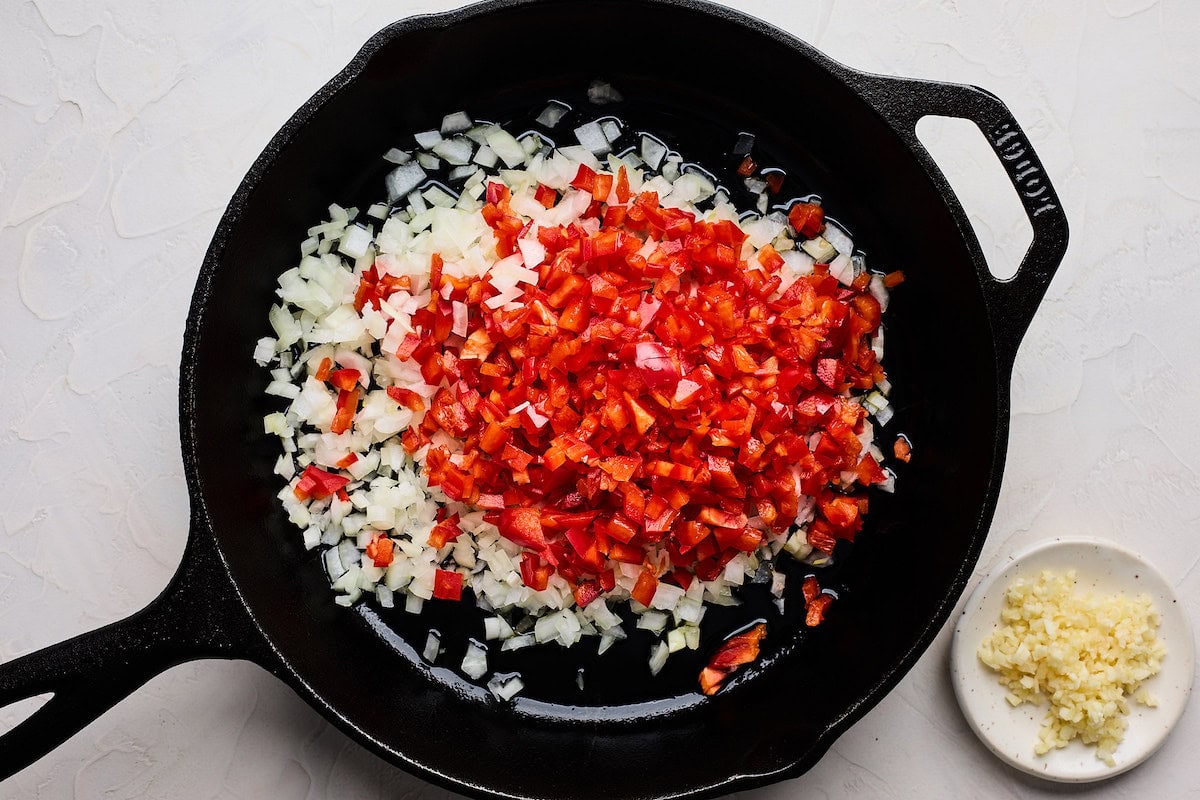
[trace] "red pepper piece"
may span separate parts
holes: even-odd
[[[553,208],[556,204],[558,200],[558,194],[554,189],[539,183],[534,196],[535,200],[547,209]]]
[[[653,573],[643,568],[631,593],[632,598],[643,605],[649,607],[652,600],[657,589],[657,579]]]
[[[462,600],[463,575],[459,572],[440,569],[436,569],[434,578],[433,597],[439,599],[457,601]]]
[[[627,171],[623,164],[618,170],[615,189],[617,201],[623,204],[628,202],[631,196],[630,187]]]
[[[789,221],[800,236],[806,239],[811,239],[818,235],[824,227],[824,210],[820,205],[812,203],[796,203],[789,212]]]
[[[573,592],[575,601],[578,607],[584,608],[601,594],[601,588],[596,582],[590,581],[586,581],[577,585]]]
[[[435,548],[440,548],[457,539],[463,532],[459,524],[459,514],[454,514],[449,518],[438,523],[431,531],[427,541],[428,545]]]
[[[802,593],[804,600],[806,606],[814,601],[820,592],[820,588],[819,583],[815,576],[807,576],[802,585]]]
[[[403,361],[411,358],[421,343],[420,339],[415,333],[409,332],[405,336],[397,350],[396,354],[397,358]]]
[[[497,526],[504,537],[517,544],[538,551],[546,549],[546,543],[539,512],[536,508],[508,508],[500,512],[500,516]]]
[[[314,376],[319,381],[324,382],[328,380],[330,375],[333,364],[332,358],[327,357],[322,359]]]
[[[305,469],[293,490],[296,497],[302,501],[310,499],[321,500],[335,494],[350,482],[349,478],[339,475],[326,472],[313,465],[309,465]]]
[[[415,391],[401,387],[391,386],[386,389],[386,392],[391,399],[411,410],[415,413],[420,412],[425,410],[425,406],[424,399]]]
[[[596,173],[591,168],[584,164],[580,164],[579,168],[576,175],[570,184],[574,188],[591,193],[594,189],[596,184]]]
[[[345,391],[349,391],[355,388],[359,381],[361,373],[357,370],[353,369],[340,369],[330,373],[328,379],[331,384],[340,390]]]
[[[523,553],[519,564],[523,583],[535,591],[542,591],[547,588],[549,579],[554,571],[553,565],[543,564],[538,555],[531,553]]]
[[[759,655],[761,643],[767,632],[766,624],[760,623],[749,630],[727,639],[701,672],[699,680],[702,691],[707,695],[713,695],[718,691],[730,675],[740,667],[757,659]]]
[[[331,425],[331,432],[337,434],[343,433],[350,429],[357,410],[358,401],[361,391],[357,386],[349,391],[345,390],[340,391],[336,404],[335,415]]]
[[[825,614],[833,599],[831,595],[822,593],[807,604],[805,623],[806,627],[815,627],[819,625],[823,622]]]
[[[365,547],[365,552],[368,558],[372,559],[373,565],[380,568],[387,567],[393,562],[394,556],[394,541],[385,535],[378,535]]]

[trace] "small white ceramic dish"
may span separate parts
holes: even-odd
[[[1165,577],[1133,552],[1110,542],[1089,538],[1056,538],[1036,545],[998,563],[970,597],[956,625],[951,650],[951,675],[957,699],[971,728],[999,758],[1021,771],[1054,781],[1083,783],[1113,777],[1140,764],[1160,746],[1185,709],[1193,679],[1194,647],[1193,634],[1181,602]],[[1006,692],[995,673],[980,662],[975,653],[982,640],[998,627],[1006,589],[1016,577],[1035,577],[1043,568],[1059,572],[1075,569],[1079,592],[1149,594],[1162,618],[1158,633],[1168,650],[1160,673],[1142,685],[1160,701],[1157,708],[1149,708],[1131,700],[1126,735],[1114,754],[1115,768],[1096,758],[1096,748],[1074,739],[1068,746],[1037,757],[1033,749],[1049,706],[1025,704],[1015,708],[1005,700]]]

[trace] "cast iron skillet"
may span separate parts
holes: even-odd
[[[976,562],[998,495],[1007,439],[1010,371],[1019,342],[1065,251],[1068,229],[1058,199],[1023,133],[999,99],[978,88],[857,73],[759,20],[693,0],[496,0],[453,12],[400,21],[374,36],[347,67],[300,109],[267,146],[231,200],[202,266],[187,324],[181,370],[182,447],[192,504],[192,522],[182,567],[162,595],[135,616],[0,666],[0,704],[52,691],[50,702],[0,740],[0,775],[9,776],[68,738],[154,675],[179,662],[209,657],[250,659],[275,674],[354,739],[420,777],[480,797],[575,798],[659,798],[709,795],[760,785],[804,772],[913,665],[951,612]],[[335,606],[324,575],[275,506],[274,446],[260,433],[265,377],[249,357],[261,335],[277,274],[295,261],[295,245],[331,201],[366,204],[380,194],[384,151],[460,108],[499,122],[537,111],[549,97],[576,97],[597,76],[618,87],[626,102],[603,109],[665,134],[683,153],[707,164],[724,160],[738,130],[757,134],[757,155],[786,169],[797,194],[818,191],[878,265],[905,269],[909,276],[888,314],[888,362],[898,412],[888,431],[905,431],[917,445],[894,498],[877,498],[867,528],[835,577],[842,596],[816,635],[799,634],[789,617],[775,620],[766,665],[707,702],[694,693],[695,665],[673,657],[661,684],[648,680],[644,645],[613,656],[607,680],[594,669],[592,690],[572,696],[561,677],[595,658],[551,648],[521,663],[531,690],[513,707],[501,707],[449,669],[425,666],[417,655],[426,620]],[[914,134],[916,121],[930,114],[969,118],[985,133],[1024,204],[1034,231],[1033,243],[1014,279],[992,277],[960,204]],[[471,616],[434,615],[449,642],[482,632]]]

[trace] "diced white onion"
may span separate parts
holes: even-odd
[[[488,671],[487,652],[485,648],[473,642],[468,647],[460,668],[469,677],[476,680],[483,676]]]
[[[667,147],[660,141],[648,135],[643,134],[641,139],[640,152],[642,159],[651,170],[658,170],[663,161],[669,152]]]
[[[548,128],[554,128],[563,117],[569,112],[569,107],[556,101],[552,101],[539,115],[535,120],[540,124]]]
[[[502,702],[506,702],[510,700],[524,688],[524,682],[519,676],[503,677],[497,676],[488,682],[487,687],[497,699]]]
[[[650,670],[652,675],[657,675],[661,670],[665,664],[671,652],[668,645],[660,640],[655,646],[649,661]]]
[[[575,128],[574,133],[581,146],[585,148],[594,155],[601,156],[611,152],[611,143],[605,135],[600,123],[593,121]]]
[[[455,137],[455,138],[442,140],[433,146],[432,151],[448,163],[455,166],[467,165],[471,160],[474,152],[473,142],[465,138]]]
[[[399,198],[407,195],[427,179],[427,173],[419,164],[410,162],[401,164],[387,176],[385,180],[389,203],[394,202]]]
[[[434,663],[440,654],[441,648],[439,635],[434,631],[430,631],[427,636],[423,652],[424,659],[430,663]]]
[[[487,144],[507,167],[514,168],[525,163],[526,153],[520,144],[512,135],[500,128],[497,128],[487,135],[486,140]]]
[[[474,124],[471,118],[466,112],[459,111],[448,114],[444,116],[440,127],[440,134],[446,135],[468,131]]]

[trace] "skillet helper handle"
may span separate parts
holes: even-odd
[[[53,696],[36,711],[0,738],[0,780],[6,779],[60,745],[151,678],[175,665],[201,658],[245,658],[269,665],[270,651],[237,596],[209,536],[191,534],[182,565],[166,589],[149,606],[127,618],[0,665],[0,707],[51,692]]]
[[[960,118],[971,121],[981,130],[1015,189],[1032,227],[1033,239],[1015,275],[1007,279],[998,278],[985,268],[980,279],[1002,367],[1010,371],[1022,338],[1067,250],[1068,224],[1058,196],[1028,138],[1002,101],[990,92],[974,86],[898,78],[860,73],[851,81],[915,152],[927,154],[916,135],[916,126],[921,118],[932,115]]]

